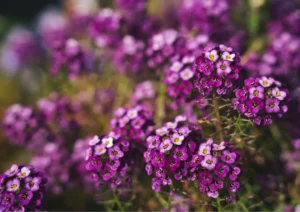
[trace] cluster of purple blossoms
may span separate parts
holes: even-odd
[[[287,100],[288,102],[288,90],[281,87],[281,82],[277,81],[270,77],[263,77],[257,78],[249,78],[244,81],[244,87],[241,89],[236,89],[235,94],[236,98],[233,99],[232,102],[234,106],[234,109],[238,110],[243,115],[251,119],[257,125],[268,125],[272,123],[272,119],[271,114],[277,114],[278,118],[288,111]]]
[[[58,126],[60,131],[63,132],[72,132],[79,129],[79,125],[78,121],[74,117],[76,113],[80,111],[81,107],[81,104],[74,103],[72,100],[67,97],[59,95],[60,94],[53,92],[55,93],[51,93],[48,97],[42,98],[37,101],[37,105],[41,118],[47,123],[54,122]]]
[[[39,16],[38,28],[37,30],[40,36],[42,44],[46,49],[55,47],[56,46],[60,43],[61,43],[68,37],[69,33],[69,26],[68,22],[67,17],[64,16],[61,11],[53,9],[50,9],[41,14],[40,18]]]
[[[167,91],[169,96],[176,101],[177,105],[187,102],[191,101],[193,99],[194,81],[196,73],[197,72],[193,69],[193,65],[197,57],[202,54],[203,45],[209,42],[208,36],[204,35],[199,35],[194,38],[187,40],[184,49],[182,49],[181,53],[173,57],[170,62],[170,66],[167,68],[165,70],[164,82],[167,84]]]
[[[137,106],[129,108],[124,108],[122,107],[116,110],[113,117],[110,122],[110,127],[112,131],[116,134],[133,141],[139,142],[145,139],[154,129],[154,124],[151,112],[146,110],[142,105],[137,105]]]
[[[68,150],[64,146],[57,143],[46,143],[43,147],[38,154],[34,155],[31,160],[29,164],[48,175],[48,180],[47,189],[53,193],[58,195],[62,193],[66,187],[71,186],[71,174],[70,172],[72,163],[71,162]]]
[[[149,39],[148,44],[146,51],[147,61],[149,67],[152,68],[156,68],[160,66],[164,66],[164,65],[169,63],[169,62],[175,55],[180,54],[181,50],[184,49],[185,42],[185,38],[179,34],[179,32],[173,29],[168,29],[156,34],[155,34]]]
[[[104,8],[99,11],[95,16],[92,21],[90,25],[90,34],[96,45],[101,48],[115,46],[118,42],[120,39],[120,33],[119,33],[121,25],[121,15],[117,12],[109,8]]]
[[[120,186],[127,186],[131,184],[131,177],[129,174],[129,167],[132,165],[133,161],[130,161],[129,155],[131,146],[131,143],[127,140],[120,137],[113,133],[109,133],[108,135],[97,137],[99,136],[94,136],[89,142],[90,146],[87,151],[85,161],[86,159],[86,170],[90,172],[90,180],[94,181],[98,186],[104,185],[108,184],[110,188],[116,188]]]
[[[220,30],[220,28],[224,28],[225,22],[228,22],[229,6],[229,0],[211,0],[207,1],[197,0],[183,0],[179,2],[177,12],[180,25],[183,29],[188,31],[193,30],[197,30],[201,29],[201,32],[213,34],[216,30]]]
[[[133,36],[129,35],[125,35],[127,36],[124,36],[118,48],[118,51],[115,51],[113,57],[113,63],[116,68],[117,71],[121,73],[132,72],[137,73],[135,72],[139,72],[142,70],[145,58],[144,55],[144,50],[145,46],[143,42],[139,40],[136,40]]]
[[[160,191],[162,186],[166,186],[173,185],[173,181],[174,179],[178,181],[185,180],[193,181],[197,179],[197,174],[200,169],[201,156],[197,154],[197,149],[202,140],[202,136],[199,132],[199,127],[185,125],[181,122],[186,121],[186,117],[181,116],[177,116],[174,122],[168,122],[162,127],[156,130],[154,135],[149,136],[146,140],[147,144],[147,149],[144,153],[144,156],[146,163],[145,169],[148,175],[153,175],[152,182],[152,189],[157,192]]]
[[[241,156],[240,152],[236,151],[233,145],[232,146],[229,142],[223,141],[220,143],[214,143],[213,139],[208,139],[207,141],[201,144],[198,151],[198,155],[201,157],[200,162],[201,167],[205,169],[200,171],[198,176],[199,178],[198,188],[200,192],[205,193],[210,197],[217,198],[221,189],[226,188],[230,195],[226,197],[226,201],[233,201],[234,197],[232,193],[236,193],[239,188],[240,188],[240,184],[237,179],[241,172],[241,169],[236,164],[241,160]]]
[[[52,62],[51,73],[54,75],[58,74],[64,64],[66,64],[66,65],[68,69],[68,75],[70,79],[74,79],[75,78],[80,74],[85,71],[91,71],[94,65],[94,57],[92,53],[86,49],[81,46],[78,41],[72,38],[67,39],[61,42],[56,42],[54,46],[52,46],[51,53]]]
[[[298,70],[300,66],[300,55],[298,51],[300,44],[300,39],[286,32],[278,35],[273,39],[264,52],[262,56],[256,53],[252,53],[248,58],[245,64],[246,68],[251,71],[252,76],[257,75],[278,75],[283,76],[290,77],[291,80],[296,79],[299,74]]]
[[[36,41],[34,34],[30,31],[22,27],[16,27],[11,30],[6,39],[1,50],[1,56],[0,61],[1,65],[8,74],[15,74],[18,70],[27,66],[39,57],[40,50]]]
[[[153,99],[156,95],[156,91],[154,87],[154,84],[150,81],[145,81],[136,85],[135,89],[131,97],[130,101],[132,105],[142,104],[145,105],[145,101]],[[150,111],[150,108],[149,109]]]
[[[43,173],[36,170],[34,167],[30,166],[17,165],[13,164],[4,174],[0,174],[0,210],[5,212],[12,211],[22,212],[27,211],[36,211],[40,209],[45,192],[45,186],[47,182],[47,178],[45,178]]]
[[[4,116],[3,125],[4,131],[6,136],[13,142],[19,145],[25,145],[25,144],[31,136],[34,131],[39,127],[39,123],[38,119],[34,113],[33,112],[31,107],[28,107],[17,104],[10,106],[6,111]]]
[[[219,95],[226,94],[227,90],[232,88],[233,84],[239,77],[239,73],[241,68],[239,55],[230,47],[227,47],[223,45],[218,45],[220,46],[208,50],[195,60],[194,67],[196,74],[196,79],[195,85],[201,95],[209,95],[215,90]]]

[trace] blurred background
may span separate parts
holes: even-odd
[[[0,120],[4,120],[8,108],[15,103],[30,107],[30,114],[40,110],[48,114],[52,107],[57,116],[51,118],[45,129],[51,128],[51,133],[47,132],[37,135],[37,142],[43,138],[59,142],[61,138],[67,141],[66,150],[59,146],[54,150],[48,147],[41,153],[36,153],[26,143],[27,129],[14,141],[6,135],[4,127],[0,131],[0,172],[5,171],[12,163],[21,164],[43,162],[48,164],[47,170],[55,176],[55,182],[50,182],[54,186],[49,190],[45,206],[46,210],[105,210],[104,198],[100,195],[96,197],[81,175],[82,164],[72,162],[77,149],[85,148],[77,141],[95,134],[108,133],[109,121],[112,116],[112,111],[121,106],[128,105],[138,83],[148,80],[153,82],[153,92],[160,96],[154,105],[160,104],[161,99],[158,75],[142,72],[138,75],[134,72],[125,71],[121,74],[114,65],[110,64],[106,56],[112,52],[104,47],[101,51],[87,40],[85,27],[93,15],[103,8],[108,7],[120,9],[113,0],[41,0],[0,0],[0,42],[1,48],[0,65]],[[147,15],[156,18],[150,25],[157,31],[169,28],[185,31],[191,36],[201,32],[209,37],[207,44],[216,44],[223,43],[234,47],[241,55],[245,77],[261,75],[276,76],[289,88],[292,98],[289,112],[285,118],[266,128],[253,130],[259,135],[259,142],[243,145],[246,160],[244,169],[247,177],[242,182],[244,186],[240,194],[240,203],[228,208],[230,210],[295,211],[299,211],[300,197],[299,151],[300,147],[299,135],[300,63],[300,32],[300,0],[221,0],[219,9],[203,18],[197,16],[197,12],[190,18],[199,17],[199,22],[205,20],[207,25],[189,27],[192,23],[189,19],[181,20],[190,10],[184,10],[180,16],[176,13],[194,0],[148,0],[147,5]],[[64,26],[65,22],[72,23],[70,32],[83,46],[92,49],[95,56],[93,72],[75,77],[65,70],[69,69],[62,65],[61,71],[57,71],[46,43],[43,32],[49,27],[55,29]],[[158,202],[151,190],[142,191],[137,188],[136,194],[146,195],[144,205],[140,210],[159,210]],[[131,200],[133,205],[143,201],[137,197]],[[146,33],[140,39],[147,43],[149,38]],[[130,27],[131,32],[137,32],[136,26]],[[226,9],[222,9],[223,2],[226,2]],[[56,138],[50,133],[62,135]],[[127,206],[132,210],[138,210],[134,207]],[[61,32],[53,30],[56,35]],[[46,25],[48,19],[53,20]],[[41,154],[47,154],[47,159]],[[58,166],[63,164],[68,167]],[[155,21],[159,23],[157,28]],[[93,58],[87,54],[87,58]]]

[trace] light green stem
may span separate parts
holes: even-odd
[[[218,132],[220,140],[218,141],[220,142],[224,141],[223,133],[222,130],[223,130],[222,127],[222,122],[219,109],[218,101],[216,97],[215,98],[215,94],[212,100],[212,101],[214,108],[217,121],[216,122],[216,128]]]

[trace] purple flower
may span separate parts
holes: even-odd
[[[20,186],[20,182],[19,180],[15,178],[16,179],[13,179],[9,181],[8,181],[6,185],[7,185],[7,191],[9,191],[14,192],[18,190]]]
[[[173,172],[180,167],[180,161],[176,159],[172,156],[171,156],[167,158],[166,163],[166,164],[170,170],[170,171],[174,171]]]
[[[225,143],[223,140],[220,144],[213,144],[213,150],[217,151],[221,151],[225,149],[226,148]]]
[[[272,93],[273,97],[274,97],[281,101],[286,97],[287,93],[284,91],[279,90],[279,89],[280,88],[276,87],[272,89]]]
[[[19,200],[21,205],[23,206],[28,205],[31,200],[33,197],[33,193],[31,191],[23,190],[18,194],[18,198]]]
[[[227,150],[225,150],[221,156],[221,160],[228,164],[233,164],[235,161],[237,157],[236,153],[232,152],[230,152]]]
[[[173,134],[171,139],[172,139],[173,144],[177,145],[181,145],[183,140],[184,140],[184,136],[182,135],[180,135],[176,133],[174,134]]]
[[[148,136],[146,142],[147,140],[147,146],[149,149],[158,148],[160,145],[159,137],[157,136]]]
[[[228,182],[229,186],[229,191],[235,193],[240,187],[240,183],[236,181],[232,181]]]
[[[280,109],[279,105],[280,101],[277,99],[273,98],[269,98],[266,100],[265,109],[267,113],[276,113],[280,111]]]
[[[41,182],[41,178],[39,177],[27,177],[25,180],[26,184],[26,188],[31,191],[35,191],[39,190],[40,187],[39,186]]]
[[[120,158],[124,156],[124,153],[121,151],[119,146],[117,145],[114,146],[108,150],[109,152],[109,156],[111,160],[115,160]]]
[[[200,165],[201,162],[203,157],[198,155],[193,155],[191,161],[190,160],[190,165],[193,167],[198,167],[196,166]]]
[[[264,76],[262,77],[260,77],[262,78],[258,80],[259,84],[263,86],[264,87],[269,87],[274,83],[274,79],[270,77],[271,78],[268,78]]]
[[[264,103],[262,99],[256,97],[252,99],[246,104],[248,108],[251,113],[256,114],[262,109],[264,108]]]
[[[173,146],[172,142],[168,139],[165,140],[161,143],[159,149],[160,147],[160,152],[163,153],[168,152]]]
[[[219,61],[218,63],[217,61],[216,68],[217,66],[217,71],[218,75],[225,75],[229,74],[232,71],[230,67],[230,62],[228,61]]]
[[[211,146],[206,144],[206,143],[202,144],[201,144],[199,149],[198,154],[204,156],[209,155],[211,152]]]
[[[13,205],[15,198],[14,194],[10,192],[5,192],[2,197],[1,200],[1,206],[5,207],[4,208],[4,209],[8,209]]]
[[[157,192],[159,192],[161,189],[161,185],[162,183],[160,179],[158,178],[153,178],[152,181],[152,189]]]
[[[176,148],[175,149],[173,155],[174,158],[181,161],[184,161],[188,159],[188,156],[186,147],[178,147]]]
[[[11,166],[11,168],[6,171],[5,172],[6,175],[11,177],[12,176],[13,176],[19,172],[18,166],[15,164]]]
[[[157,152],[153,153],[151,162],[153,166],[158,167],[163,167],[165,165],[165,161],[164,154],[162,153],[155,153]]]
[[[98,157],[94,156],[90,156],[87,161],[87,165],[86,166],[87,170],[93,171],[97,171],[98,170],[102,167],[102,163],[100,159]]]
[[[206,155],[201,163],[201,166],[208,169],[209,170],[210,170],[214,169],[218,160],[217,158],[211,155]]]
[[[212,183],[213,179],[213,177],[211,173],[212,172],[207,171],[209,170],[205,170],[201,172],[200,171],[199,178],[199,182],[203,185],[207,185],[211,183]]]
[[[107,150],[106,151],[106,147],[105,144],[101,143],[103,144],[97,145],[95,147],[95,155],[101,155],[105,154]]]
[[[22,167],[20,171],[17,175],[19,178],[24,178],[28,176],[29,176],[30,172],[31,173],[30,169],[26,167]]]
[[[229,172],[230,168],[229,170],[229,166],[226,165],[221,163],[218,163],[215,168],[214,171],[214,172],[217,176],[221,178],[225,178]]]
[[[264,97],[264,88],[262,86],[258,86],[256,87],[250,87],[249,90],[249,98],[252,99],[257,97],[258,98],[263,99]]]

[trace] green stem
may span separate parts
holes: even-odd
[[[239,206],[240,205],[243,210],[243,211],[248,212],[248,210],[244,204],[242,202],[238,201]]]
[[[219,134],[220,141],[218,142],[222,142],[224,139],[222,129],[222,122],[219,109],[218,101],[215,95],[215,93],[212,100],[212,101],[214,108],[217,121],[216,122],[216,127]]]
[[[114,199],[114,200],[118,207],[118,211],[123,211],[121,212],[125,211],[120,200],[118,195],[117,195],[115,191],[113,191]]]
[[[217,206],[218,212],[219,212],[223,211],[221,203],[220,204],[220,200],[221,199],[217,198]]]

